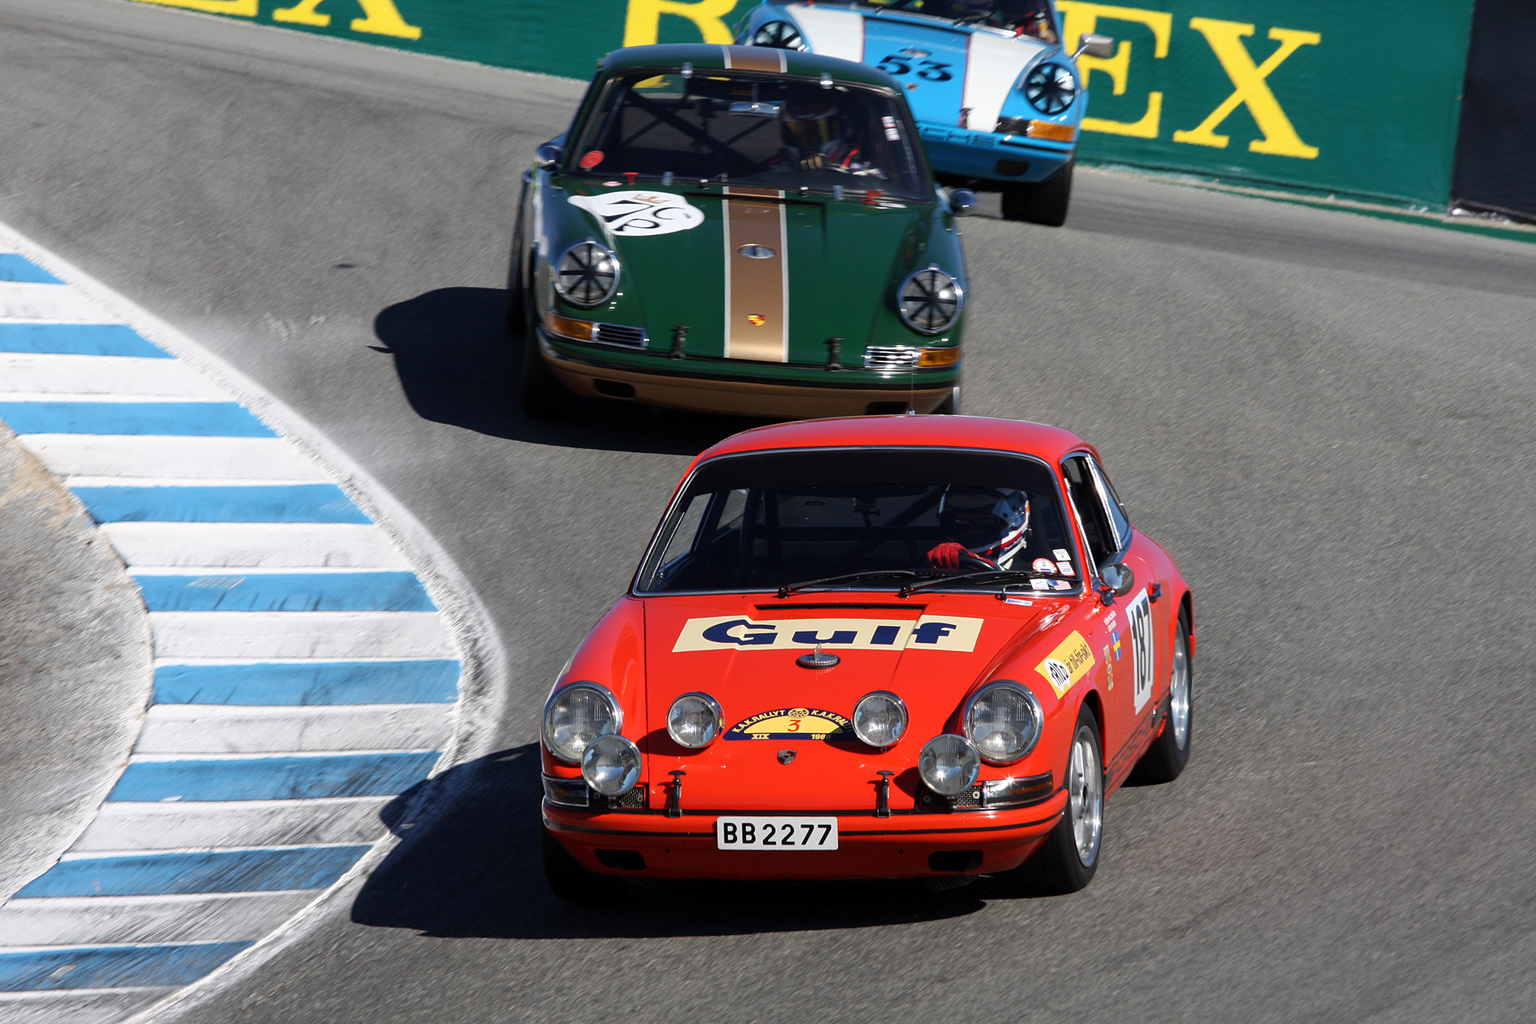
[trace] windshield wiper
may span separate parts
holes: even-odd
[[[778,588],[777,596],[782,599],[794,592],[816,586],[844,582],[849,582],[866,579],[931,577],[940,574],[934,571],[923,571],[908,569],[891,569],[889,570],[867,570],[789,584],[782,585]]]
[[[1002,582],[1008,580],[1056,579],[1053,575],[1026,570],[997,570],[982,570],[945,576],[941,579],[935,579],[925,583],[904,585],[898,592],[899,596],[905,598],[917,591],[955,582],[968,581]],[[1010,584],[1004,582],[1004,590]]]

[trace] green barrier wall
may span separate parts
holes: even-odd
[[[1058,0],[1068,40],[1094,30],[1118,39],[1114,58],[1082,58],[1093,97],[1079,152],[1084,161],[1125,165],[1439,209],[1448,203],[1473,0],[1299,0],[1286,4],[1257,0],[1164,0],[1154,7],[1136,7]],[[756,0],[545,0],[541,2],[442,0],[138,0],[493,65],[586,79],[600,56],[614,47],[654,42],[729,42],[733,25]]]

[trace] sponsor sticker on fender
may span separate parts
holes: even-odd
[[[902,649],[973,652],[984,620],[979,618],[924,616],[915,620],[852,619],[848,618],[755,621],[739,615],[688,619],[674,645],[673,652],[708,651],[737,649],[752,651],[823,648],[827,649],[888,650]]]
[[[1090,647],[1079,631],[1075,631],[1057,647],[1035,668],[1050,685],[1058,697],[1064,696],[1068,690],[1085,676],[1096,663]]]
[[[625,190],[594,196],[571,196],[568,202],[596,216],[609,233],[626,236],[657,235],[692,229],[702,224],[705,218],[703,211],[687,202],[686,198],[671,193]]]

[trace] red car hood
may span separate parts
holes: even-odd
[[[962,698],[1000,662],[1053,623],[1055,602],[1005,603],[990,595],[918,595],[904,601],[894,596],[805,594],[780,601],[769,595],[652,598],[645,601],[645,705],[650,731],[641,743],[652,787],[669,782],[669,770],[684,769],[683,805],[690,810],[860,810],[873,808],[879,769],[893,770],[896,789],[915,794],[917,758],[928,739],[951,728]],[[679,695],[692,691],[706,692],[721,704],[726,733],[702,752],[683,752],[665,733],[667,710]],[[907,705],[911,722],[901,742],[883,752],[860,743],[849,722],[858,699],[876,689],[896,693]],[[796,662],[819,643],[840,660],[833,668],[807,669]],[[780,752],[794,752],[787,765]]]

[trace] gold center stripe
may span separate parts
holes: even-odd
[[[783,74],[786,70],[785,50],[775,48],[744,46],[725,46],[724,66],[728,69],[736,69],[777,74]]]
[[[773,190],[731,188],[722,208],[725,221],[726,267],[725,357],[770,362],[788,361],[787,313],[787,274],[785,212],[782,203],[773,201],[783,194]],[[748,258],[739,250],[752,245],[772,250],[773,255],[766,258]]]

